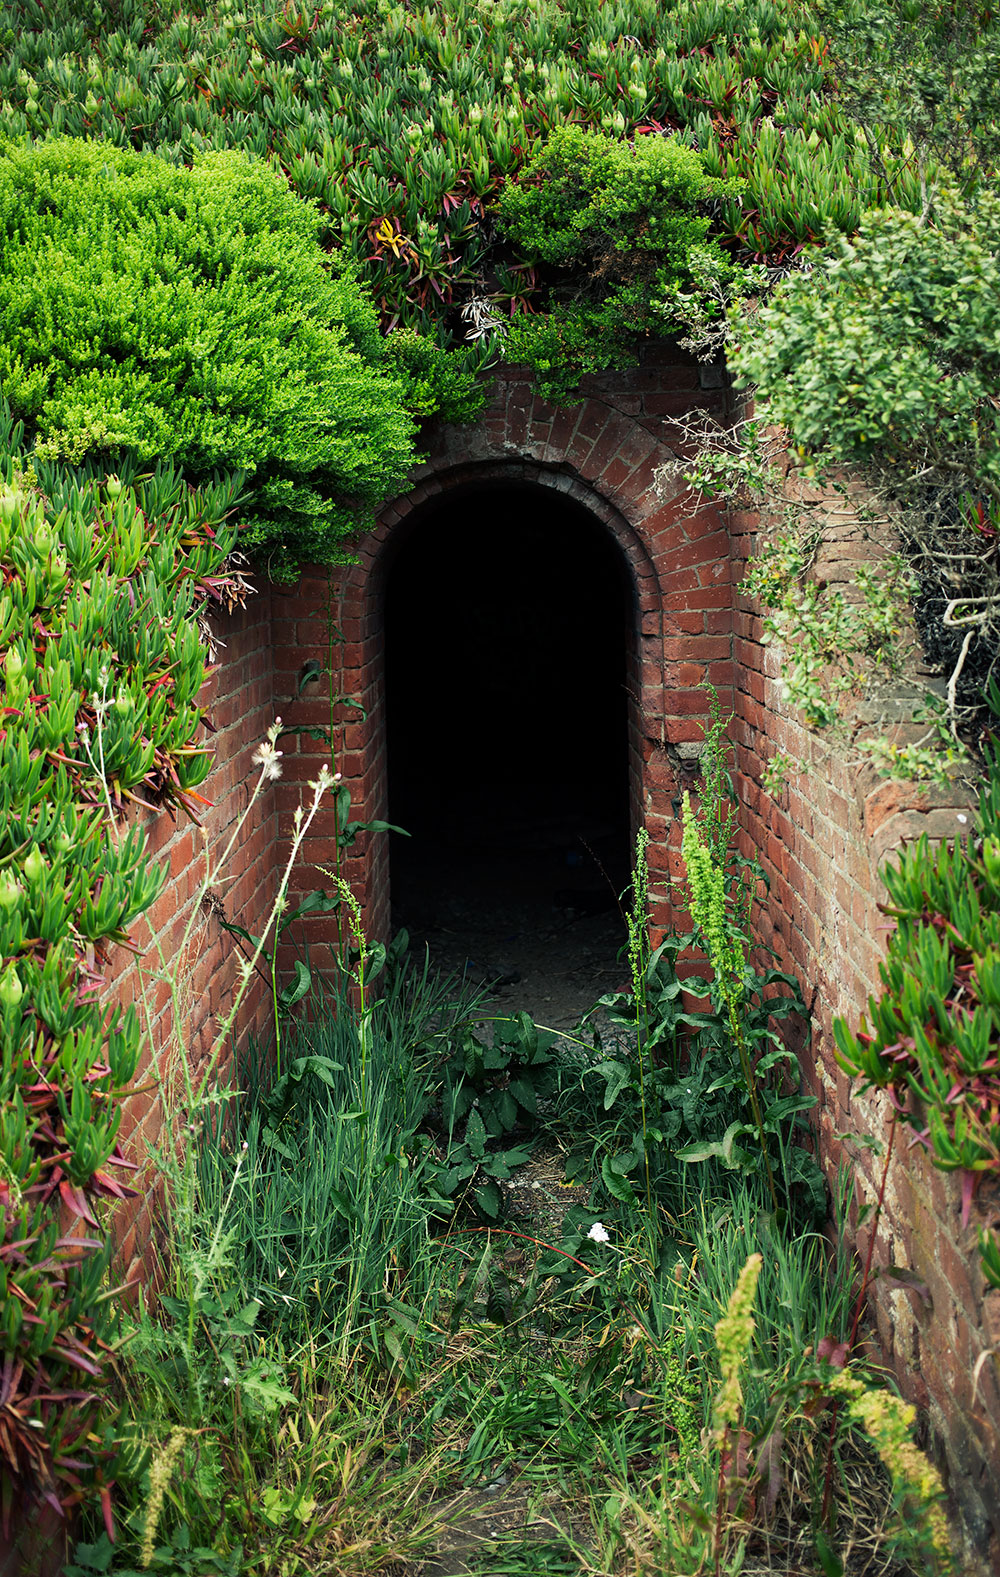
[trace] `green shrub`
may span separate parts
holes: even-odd
[[[879,590],[858,571],[862,597],[839,607],[826,595],[828,655],[790,680],[798,702],[824,720],[817,676],[833,657],[850,649],[856,634],[880,658],[891,653],[902,598],[916,591],[918,623],[928,661],[947,677],[948,727],[985,721],[979,694],[996,667],[1000,627],[1000,569],[995,546],[1000,524],[1000,265],[1000,197],[987,185],[966,199],[950,181],[941,181],[920,217],[892,207],[867,213],[855,238],[836,238],[808,269],[786,279],[751,327],[733,325],[742,344],[731,360],[737,376],[755,382],[759,420],[783,424],[806,470],[821,475],[829,464],[850,466],[864,476],[875,531],[901,539],[906,559],[897,559],[895,609],[878,601]],[[793,575],[771,601],[786,632],[807,654],[813,610]],[[889,765],[906,766],[905,752],[889,751]],[[772,551],[764,560],[765,575],[780,568]],[[888,550],[882,583],[893,579]]]
[[[321,226],[314,207],[296,198],[277,174],[235,152],[207,154],[190,171],[104,144],[62,138],[28,147],[8,147],[0,157],[0,374],[13,414],[26,422],[40,455],[77,462],[87,456],[173,459],[195,480],[238,468],[250,479],[247,542],[283,568],[294,557],[331,562],[341,541],[404,476],[413,459],[412,424],[402,409],[400,382],[385,365],[376,316],[348,269],[325,258],[318,244]]]
[[[394,369],[400,383],[404,408],[416,418],[438,417],[449,422],[472,422],[481,414],[488,397],[488,386],[479,375],[490,357],[487,347],[447,350],[435,340],[408,327],[390,332],[385,341],[385,357],[388,366]]]
[[[646,136],[631,145],[599,132],[565,125],[536,147],[521,174],[505,186],[498,207],[501,228],[548,283],[549,311],[538,317],[524,315],[516,319],[505,339],[508,357],[530,364],[544,396],[558,400],[570,398],[585,373],[630,363],[637,338],[672,326],[664,304],[675,289],[692,284],[692,259],[695,255],[714,264],[723,280],[737,272],[717,240],[709,239],[711,223],[705,204],[738,195],[738,183],[709,178],[699,154],[674,137]]]
[[[924,218],[891,208],[868,213],[854,239],[839,238],[808,270],[788,277],[734,358],[734,371],[757,384],[773,418],[787,426],[796,445],[849,463],[876,457],[902,468],[935,465],[963,472],[970,487],[977,475],[995,507],[1000,496],[1000,422],[994,400],[1000,377],[1000,264],[1000,199],[986,188],[970,204],[941,188]]]

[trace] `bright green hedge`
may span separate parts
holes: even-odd
[[[714,266],[723,281],[738,271],[712,235],[708,205],[733,197],[737,184],[708,177],[701,156],[676,137],[639,138],[632,144],[574,126],[562,126],[535,147],[520,179],[506,184],[497,207],[501,232],[514,241],[533,265],[553,271],[541,314],[520,314],[507,335],[506,352],[512,360],[530,364],[544,397],[569,401],[584,374],[630,364],[636,339],[673,328],[668,303],[674,291],[692,286],[694,261]]]
[[[141,463],[174,459],[194,481],[239,469],[248,479],[246,544],[268,553],[278,570],[292,557],[324,561],[336,559],[339,542],[403,479],[414,458],[412,421],[403,410],[404,384],[386,355],[375,312],[348,268],[328,259],[318,244],[320,225],[314,206],[298,199],[268,166],[232,151],[198,156],[191,170],[104,144],[62,137],[0,151],[0,381],[12,412],[25,423],[39,455],[71,461],[129,453]]]

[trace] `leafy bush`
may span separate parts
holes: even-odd
[[[201,716],[196,699],[206,668],[196,617],[207,601],[230,600],[239,588],[222,566],[235,534],[225,522],[238,493],[235,484],[218,482],[193,492],[167,467],[130,486],[92,470],[28,464],[19,430],[0,412],[0,641],[4,647],[0,739],[0,1167],[0,1290],[3,1294],[0,1342],[7,1377],[0,1435],[4,1459],[2,1517],[6,1527],[14,1500],[26,1505],[39,1495],[57,1504],[101,1487],[105,1445],[97,1424],[112,1313],[100,1287],[105,1261],[96,1201],[127,1193],[108,1169],[123,1160],[117,1146],[121,1094],[136,1071],[140,1030],[134,1010],[108,1009],[96,1001],[103,961],[160,889],[164,871],[148,864],[142,827],[118,830],[115,818],[131,802],[156,800],[194,812],[211,753],[193,742]],[[87,1224],[89,1236],[65,1237],[61,1212]]]
[[[549,285],[549,310],[540,317],[521,315],[504,338],[507,356],[531,365],[543,396],[557,400],[570,398],[584,373],[627,364],[634,358],[635,339],[670,326],[663,304],[674,290],[692,283],[692,258],[712,263],[723,281],[736,271],[717,240],[709,239],[711,221],[703,205],[736,196],[738,184],[709,178],[699,155],[676,138],[646,136],[631,146],[597,131],[570,126],[558,128],[536,148],[519,176],[505,184],[498,207],[501,228]]]
[[[712,690],[698,815],[686,801],[683,850],[687,868],[686,891],[677,898],[688,906],[694,924],[688,933],[668,934],[655,950],[650,948],[644,834],[640,833],[629,920],[631,989],[601,999],[612,1029],[595,1035],[593,1052],[567,1051],[558,1116],[571,1149],[570,1169],[598,1168],[606,1195],[628,1210],[644,1209],[656,1247],[661,1213],[671,1218],[684,1209],[692,1187],[704,1197],[749,1185],[766,1191],[775,1217],[822,1221],[828,1208],[825,1183],[815,1158],[794,1141],[815,1098],[802,1093],[798,1055],[777,1026],[806,1012],[796,977],[751,962],[763,952],[750,927],[750,911],[763,873],[737,854],[733,841],[736,823],[725,720]],[[695,970],[692,949],[702,953],[712,966],[708,982]],[[593,1136],[581,1146],[578,1134]]]
[[[784,425],[800,455],[813,468],[840,461],[863,466],[870,484],[888,496],[921,596],[919,611],[929,656],[953,675],[952,702],[974,707],[1000,651],[1000,417],[996,408],[1000,377],[1000,197],[987,186],[966,200],[949,184],[939,184],[920,216],[892,208],[870,212],[854,239],[837,238],[807,271],[786,279],[732,359],[737,375],[755,381],[769,418]]]
[[[925,217],[890,208],[867,213],[855,238],[837,238],[809,268],[790,276],[754,324],[753,336],[733,356],[734,372],[758,385],[773,415],[804,450],[848,462],[865,461],[875,454],[901,468],[923,463],[963,471],[1000,500],[1000,423],[993,399],[1000,377],[1000,264],[1000,197],[986,188],[967,204],[945,188],[939,188]]]
[[[206,154],[189,170],[104,144],[61,138],[0,153],[0,374],[14,415],[24,420],[41,456],[78,462],[88,456],[172,459],[194,480],[240,469],[249,479],[246,545],[271,554],[272,569],[296,559],[336,560],[339,543],[404,476],[413,459],[412,424],[402,410],[402,386],[385,363],[376,316],[347,267],[330,262],[319,249],[320,223],[314,207],[296,198],[273,172],[235,152]]]
[[[889,154],[904,152],[912,169],[916,161],[950,170],[968,192],[995,169],[1000,148],[1000,28],[991,0],[820,0],[813,13],[824,34],[837,86],[838,97],[853,126],[859,128],[875,165],[886,175]],[[889,197],[897,200],[891,175],[885,184]]]

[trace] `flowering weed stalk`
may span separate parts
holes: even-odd
[[[180,1291],[190,1329],[207,1280],[222,1261],[226,1250],[218,1223],[208,1253],[198,1251],[198,1147],[207,1109],[227,1097],[215,1091],[215,1079],[239,1012],[268,939],[286,905],[291,875],[305,838],[333,778],[325,764],[311,785],[312,800],[295,811],[291,844],[271,910],[251,952],[239,961],[239,979],[227,1012],[217,1023],[216,1033],[196,1072],[185,1040],[187,963],[204,900],[221,879],[264,786],[281,773],[276,745],[282,722],[278,717],[252,758],[259,772],[246,807],[236,820],[219,856],[212,856],[204,828],[204,869],[176,955],[182,967],[167,959],[158,940],[155,944],[160,969],[140,971],[142,999],[148,1025],[153,1024],[147,980],[165,983],[169,988],[173,1029],[170,1044],[162,1059],[153,1059],[153,1076],[159,1088],[165,1119],[165,1141],[152,1149],[155,1162],[172,1196],[174,1273],[181,1278]],[[175,1098],[179,1080],[180,1098]]]
[[[730,1031],[737,1049],[757,1129],[769,1192],[776,1217],[781,1213],[761,1110],[757,1081],[740,1021],[745,998],[744,983],[747,966],[746,938],[731,922],[727,913],[725,871],[704,836],[686,791],[683,800],[683,826],[682,851],[687,870],[690,913],[702,935],[724,1003]]]
[[[713,1405],[714,1438],[720,1452],[714,1542],[714,1577],[719,1577],[722,1559],[724,1514],[729,1497],[730,1463],[730,1440],[742,1421],[743,1401],[740,1371],[748,1353],[755,1329],[752,1311],[763,1260],[760,1252],[754,1252],[748,1258],[741,1271],[722,1318],[716,1323],[714,1331],[721,1372],[721,1383]]]
[[[632,903],[626,916],[628,935],[628,950],[634,1002],[639,1073],[639,1085],[644,1173],[648,1229],[651,1235],[651,1252],[655,1250],[656,1222],[651,1185],[646,1090],[646,1056],[649,1038],[649,1020],[646,990],[646,969],[649,951],[648,926],[648,867],[647,863],[648,831],[642,826],[636,837],[636,857],[632,880]]]

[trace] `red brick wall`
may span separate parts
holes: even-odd
[[[107,996],[125,1006],[135,1003],[149,1031],[148,1049],[134,1083],[148,1086],[152,1055],[163,1068],[169,1059],[175,1030],[171,991],[167,979],[152,978],[161,972],[160,948],[165,976],[178,984],[183,1021],[179,1031],[195,1063],[203,1058],[213,1042],[217,1020],[225,1017],[238,984],[236,940],[218,923],[220,911],[257,935],[274,895],[275,817],[273,785],[266,788],[254,805],[209,903],[194,907],[205,868],[204,849],[217,860],[249,800],[258,772],[250,758],[273,718],[271,656],[271,595],[265,584],[240,612],[212,619],[212,629],[223,643],[201,696],[216,731],[208,736],[215,750],[215,765],[200,792],[212,802],[202,821],[208,839],[185,816],[146,815],[149,851],[159,859],[169,861],[170,875],[157,901],[132,929],[139,952],[137,959],[120,949],[113,960]],[[154,1088],[127,1101],[122,1128],[125,1149],[141,1168],[132,1181],[141,1193],[115,1215],[120,1256],[130,1279],[145,1281],[151,1267],[143,1260],[149,1237],[152,1180],[148,1166],[148,1146],[161,1135],[162,1119],[159,1097]],[[267,1000],[258,983],[253,982],[240,1019],[240,1034],[267,1029]],[[184,931],[193,919],[186,955],[180,956]]]
[[[798,976],[814,1005],[812,1040],[804,1057],[805,1087],[818,1098],[815,1119],[821,1155],[832,1184],[842,1162],[856,1179],[859,1204],[876,1198],[880,1160],[864,1140],[886,1140],[889,1115],[885,1096],[860,1094],[835,1062],[832,1022],[841,1015],[855,1027],[870,994],[879,994],[878,970],[889,922],[877,906],[888,897],[878,872],[895,849],[925,832],[933,839],[959,835],[971,825],[970,795],[957,789],[952,796],[880,779],[845,747],[836,750],[808,735],[782,697],[779,652],[761,642],[761,621],[754,604],[736,594],[733,623],[741,826],[746,853],[757,852],[771,881],[768,897],[758,916],[761,937]],[[929,1297],[875,1280],[870,1306],[882,1355],[893,1367],[904,1395],[922,1408],[929,1441],[962,1514],[970,1544],[963,1570],[974,1571],[977,1555],[1000,1572],[1000,1398],[995,1364],[981,1355],[1000,1344],[1000,1293],[986,1294],[977,1251],[975,1224],[961,1228],[958,1184],[911,1146],[912,1130],[902,1128],[889,1176],[885,1213],[876,1233],[875,1265],[905,1267],[925,1285]],[[754,542],[755,518],[736,514],[731,518],[735,583]],[[777,797],[762,785],[762,770],[779,750],[798,762]],[[841,563],[850,560],[849,532],[841,522],[836,528]],[[861,1227],[857,1245],[862,1260],[868,1248],[867,1227]]]
[[[382,613],[385,579],[395,549],[450,490],[467,483],[516,482],[567,495],[593,513],[618,545],[635,591],[630,742],[633,821],[647,825],[656,919],[668,923],[667,881],[677,864],[676,798],[692,779],[706,711],[705,680],[734,708],[742,837],[770,876],[770,897],[760,917],[762,934],[815,997],[814,1036],[805,1058],[805,1084],[818,1096],[817,1131],[824,1161],[832,1173],[842,1158],[855,1172],[862,1196],[872,1197],[875,1158],[846,1134],[882,1137],[886,1118],[877,1101],[856,1095],[832,1058],[831,1021],[838,1013],[854,1018],[877,981],[884,934],[878,866],[888,851],[923,830],[942,837],[957,831],[964,811],[885,785],[806,735],[782,698],[777,653],[761,643],[760,619],[736,591],[756,522],[690,506],[679,489],[657,485],[656,472],[678,452],[679,436],[669,417],[700,405],[721,416],[727,409],[722,376],[664,347],[651,347],[639,368],[594,384],[582,406],[559,412],[538,399],[515,367],[502,372],[493,405],[475,428],[439,428],[427,433],[427,461],[358,546],[356,563],[333,573],[306,572],[295,586],[263,594],[223,632],[228,644],[212,684],[219,762],[205,790],[217,803],[206,822],[214,846],[237,815],[249,782],[247,760],[275,710],[293,730],[332,730],[335,765],[352,792],[352,818],[379,818],[386,810]],[[984,1299],[973,1230],[961,1231],[955,1188],[911,1149],[896,1159],[876,1251],[877,1262],[907,1265],[925,1281],[933,1301],[876,1282],[872,1304],[879,1337],[906,1394],[919,1402],[975,1543],[985,1551],[1000,1527],[996,1461],[1000,1412],[994,1367],[980,1355],[1000,1343],[999,1294]],[[285,739],[284,780],[259,803],[220,896],[228,911],[252,932],[267,910],[298,807],[330,750],[325,739],[298,731]],[[209,912],[199,919],[191,964],[192,1014],[185,1031],[191,1045],[206,1043],[206,1016],[223,1010],[236,978],[232,942]],[[171,857],[173,883],[149,918],[172,959],[194,891],[197,842],[188,830],[160,818],[153,826],[154,847]],[[369,934],[384,935],[389,925],[388,850],[384,836],[362,835],[343,868],[364,908]],[[331,883],[321,869],[337,865],[332,804],[317,816],[295,884],[299,894]],[[763,789],[762,769],[777,749],[807,764],[775,799]],[[339,939],[336,920],[326,915],[309,921],[308,940],[316,948]],[[326,678],[309,679],[305,664],[326,665],[332,649],[335,695],[353,704],[331,707]],[[148,1097],[136,1098],[131,1121],[147,1138],[157,1119]],[[125,1253],[141,1248],[142,1208],[125,1230]],[[134,966],[116,981],[123,1001],[136,993]],[[157,1041],[165,1043],[168,1010],[158,999]]]
[[[275,621],[276,691],[291,696],[307,659],[326,660],[329,606],[338,634],[336,692],[365,710],[341,709],[336,713],[336,765],[352,792],[352,814],[368,820],[386,815],[382,606],[386,573],[395,547],[452,488],[473,482],[525,482],[573,498],[601,521],[622,552],[635,591],[630,732],[633,821],[644,821],[651,835],[652,890],[661,923],[669,918],[664,892],[667,842],[682,753],[701,739],[706,710],[705,680],[717,686],[725,706],[732,700],[730,559],[727,531],[711,506],[687,513],[680,506],[681,489],[658,486],[653,473],[674,457],[663,415],[698,405],[721,415],[725,395],[716,369],[703,369],[679,352],[653,347],[640,367],[596,388],[582,406],[560,411],[540,400],[516,367],[504,370],[491,408],[477,427],[432,429],[427,462],[413,473],[413,488],[382,511],[377,528],[358,543],[357,564],[334,574],[332,586],[326,575],[306,573]],[[363,835],[344,868],[364,909],[370,934],[383,937],[389,924],[388,854],[385,837]],[[303,735],[279,793],[279,824],[285,833],[299,794],[324,757],[325,746]],[[325,882],[316,868],[333,865],[333,808],[318,816],[300,878],[302,893]],[[288,707],[293,725],[326,726],[330,721],[329,702],[316,683]],[[309,938],[334,940],[337,925],[328,917],[309,922]]]

